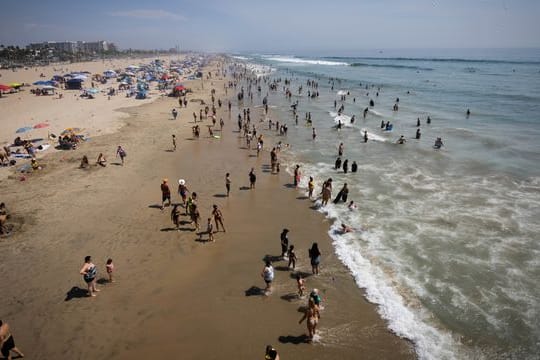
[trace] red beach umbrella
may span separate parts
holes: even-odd
[[[7,85],[1,84],[0,85],[0,91],[12,90],[11,89],[11,87]]]
[[[182,85],[178,85],[174,87],[174,90],[179,91],[184,91],[186,88]]]

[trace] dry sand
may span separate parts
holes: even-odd
[[[410,344],[390,333],[372,305],[366,302],[347,271],[334,255],[327,232],[329,223],[297,191],[286,186],[291,180],[287,174],[275,175],[265,172],[270,161],[268,151],[257,158],[254,151],[248,151],[236,132],[236,107],[229,116],[225,106],[217,112],[226,122],[221,139],[208,138],[206,126],[201,126],[201,139],[195,140],[191,137],[192,113],[201,107],[195,101],[180,110],[177,121],[171,121],[170,109],[177,104],[175,99],[161,98],[152,103],[124,110],[129,114],[121,131],[94,138],[75,151],[52,153],[42,160],[46,167],[23,182],[14,177],[0,182],[2,199],[11,211],[16,233],[0,240],[0,270],[2,274],[1,318],[10,321],[18,347],[31,359],[121,359],[151,357],[194,359],[263,359],[265,344],[274,344],[283,359],[403,359],[416,357]],[[305,324],[297,324],[306,300],[297,300],[295,281],[285,262],[275,262],[276,276],[272,296],[246,296],[246,290],[265,287],[260,275],[264,255],[280,255],[279,235],[284,226],[290,229],[289,237],[299,257],[297,269],[307,276],[307,288],[320,288],[325,308],[320,323],[321,343],[304,344]],[[174,201],[180,201],[176,191],[176,180],[184,177],[190,190],[199,193],[203,224],[209,216],[212,204],[219,204],[223,212],[227,233],[216,233],[216,243],[200,242],[183,215],[181,231],[173,230],[168,207],[162,213],[156,206],[161,200],[159,186],[163,177],[169,178]],[[117,283],[98,285],[102,291],[94,298],[85,297],[84,283],[78,273],[85,255],[92,255],[99,270],[98,278],[105,276],[104,265],[108,256],[114,259]],[[323,257],[320,276],[311,276],[307,249],[315,240],[319,243]],[[88,170],[78,169],[80,158],[86,154],[92,163],[101,151],[109,158],[107,168],[93,166]],[[205,80],[203,92],[199,80],[188,85],[197,91],[187,99],[209,98],[210,81]],[[114,150],[121,143],[128,152],[125,166],[114,165]],[[241,190],[249,184],[247,173],[253,166],[258,175],[256,190]],[[233,183],[231,197],[225,198],[224,174],[230,172]],[[171,153],[171,136],[177,135],[178,150]],[[222,81],[212,80],[221,98]]]

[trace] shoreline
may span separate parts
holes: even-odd
[[[69,341],[63,345],[39,336],[33,341],[21,331],[33,315],[26,313],[17,320],[17,300],[9,306],[14,328],[21,345],[35,343],[44,348],[44,358],[61,354],[67,347],[80,347],[82,358],[92,358],[97,355],[82,348],[85,341],[97,346],[101,355],[119,358],[154,354],[158,348],[161,354],[190,353],[193,358],[216,358],[225,355],[244,357],[262,356],[266,343],[274,344],[283,358],[354,358],[360,350],[366,350],[371,358],[415,357],[410,344],[389,332],[373,305],[367,302],[348,271],[335,255],[327,234],[328,226],[318,213],[308,210],[296,192],[283,188],[289,178],[265,174],[263,165],[269,162],[267,151],[254,160],[243,150],[234,149],[242,144],[235,132],[235,110],[227,118],[222,139],[207,138],[203,125],[201,140],[189,141],[192,109],[199,108],[193,103],[179,110],[180,116],[176,123],[165,119],[162,110],[172,105],[166,98],[149,104],[122,109],[130,114],[125,126],[117,133],[95,137],[91,144],[85,144],[73,155],[105,148],[112,149],[115,144],[127,142],[129,155],[124,168],[109,165],[106,169],[77,170],[63,169],[75,173],[71,178],[54,181],[53,174],[62,170],[60,165],[49,174],[38,174],[41,184],[25,184],[30,192],[64,186],[64,191],[45,195],[62,214],[74,214],[76,228],[56,229],[65,219],[58,214],[43,215],[53,205],[36,209],[36,224],[8,238],[8,242],[28,236],[40,239],[38,227],[45,225],[52,233],[35,245],[22,240],[15,248],[29,250],[29,257],[49,266],[52,272],[63,275],[52,283],[52,290],[46,290],[52,313],[41,318],[41,330],[52,329],[45,320],[51,317],[63,323],[63,333]],[[318,287],[322,290],[326,308],[321,321],[321,330],[328,329],[329,344],[296,346],[305,327],[295,325],[298,303],[280,298],[294,291],[295,283],[283,269],[276,272],[276,289],[270,297],[244,296],[250,286],[263,287],[259,274],[263,256],[279,253],[279,233],[282,227],[289,227],[300,259],[300,270],[306,270],[306,248],[314,238],[318,239],[324,256],[321,276],[315,279],[308,278],[308,288]],[[213,201],[222,206],[228,230],[226,234],[218,233],[214,244],[198,243],[191,232],[170,233],[168,215],[150,207],[159,200],[158,186],[162,177],[187,179],[189,186],[200,187],[203,220]],[[76,298],[58,303],[58,288],[68,290],[70,285],[79,283],[74,274],[82,256],[81,250],[100,258],[112,256],[118,265],[119,284],[106,285],[97,299]],[[233,195],[228,199],[220,197],[224,189],[223,178],[227,162],[234,164]],[[253,161],[258,170],[257,189],[251,191],[237,190],[240,185],[246,185],[249,168]],[[17,281],[15,270],[23,264],[3,261],[0,270],[11,269],[9,280]],[[177,153],[168,153],[171,131],[177,131],[179,146]],[[26,275],[22,278],[39,290],[42,273],[35,280]],[[17,207],[28,208],[35,199],[25,196]],[[48,252],[52,259],[37,260],[38,248]],[[208,93],[197,92],[190,96],[208,100]],[[68,256],[54,252],[55,246],[61,246]],[[145,279],[139,287],[130,278]],[[205,346],[209,335],[215,347]],[[69,203],[70,195],[76,195],[77,203]],[[95,217],[89,225],[79,221]],[[77,166],[77,160],[68,162],[71,168]],[[8,298],[22,296],[14,291]],[[220,354],[215,353],[215,348],[225,349]],[[101,337],[92,336],[99,328]],[[268,215],[273,221],[261,222]],[[6,247],[6,240],[2,238],[1,247]],[[78,327],[77,334],[70,333]]]

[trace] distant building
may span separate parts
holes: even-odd
[[[27,46],[28,49],[34,50],[38,50],[51,49],[58,52],[77,53],[93,54],[94,53],[101,53],[109,51],[115,51],[116,47],[113,43],[101,40],[101,41],[88,42],[82,41],[65,41],[59,42],[53,41],[49,41],[38,43],[32,43]]]

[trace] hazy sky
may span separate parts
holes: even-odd
[[[155,0],[95,0],[85,1],[63,0],[10,0],[1,2],[0,23],[0,44],[25,45],[30,42],[53,40],[107,40],[115,42],[120,48],[170,48],[178,44],[183,49],[247,52],[329,53],[351,53],[363,49],[421,48],[472,48],[540,47],[540,0],[264,0],[179,0],[175,1]]]

